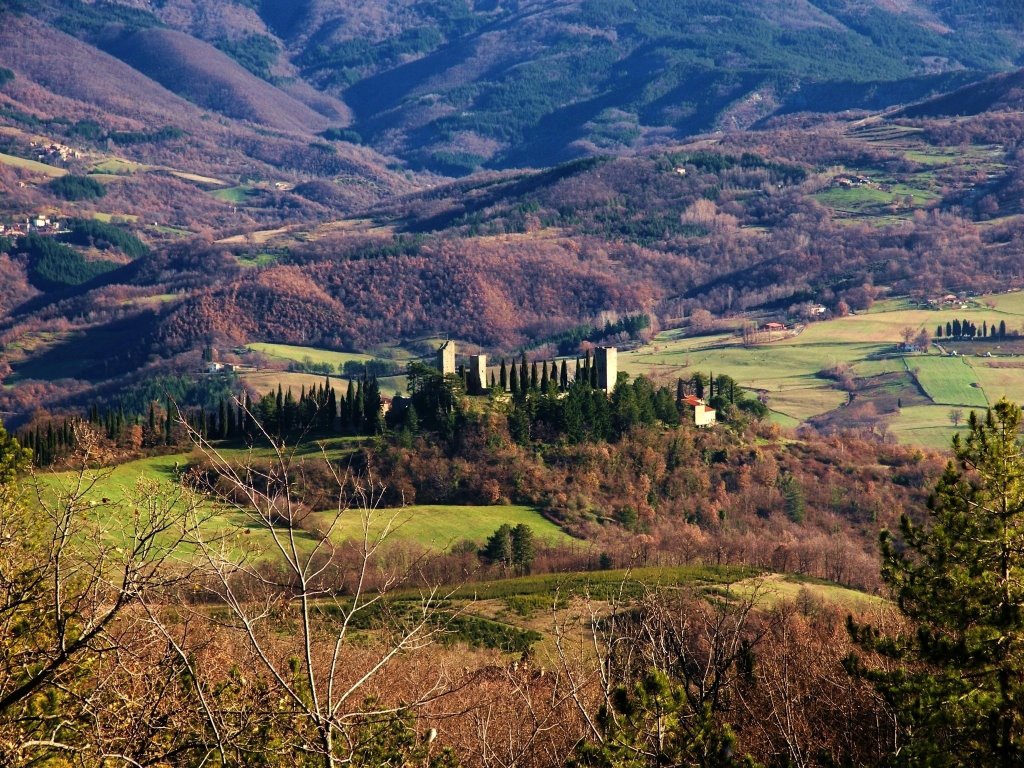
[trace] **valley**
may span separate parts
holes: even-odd
[[[28,766],[558,768],[937,766],[1024,764],[1024,592],[1020,540],[1024,533],[1024,12],[1017,0],[380,0],[0,0],[0,766]]]

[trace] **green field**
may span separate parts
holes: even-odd
[[[986,394],[981,388],[973,367],[964,358],[927,355],[909,358],[905,360],[907,367],[911,371],[922,388],[935,404],[961,406],[976,408],[986,408],[989,404]]]
[[[312,347],[257,342],[246,345],[250,349],[275,359],[292,362],[304,362],[308,361],[317,364],[328,363],[336,368],[350,361],[365,362],[375,359],[372,355],[357,353],[342,352],[327,350]]]
[[[257,193],[254,187],[247,185],[242,185],[214,190],[208,193],[219,200],[230,203],[237,204],[243,204],[247,201],[249,197]]]
[[[66,170],[42,163],[2,153],[0,153],[0,163],[14,167],[31,171],[55,178],[64,176],[68,173]]]
[[[377,510],[367,518],[354,511],[344,514],[335,529],[333,538],[339,541],[362,538],[364,522],[369,521],[370,535],[377,535],[386,528],[392,530],[388,540],[395,542],[414,542],[434,550],[446,550],[456,544],[468,540],[479,546],[502,524],[517,525],[522,523],[531,527],[539,540],[552,545],[572,543],[573,539],[560,528],[530,507],[510,505],[480,506],[416,505],[402,508]],[[325,512],[322,519],[328,523],[333,516]]]
[[[664,331],[640,349],[619,353],[620,369],[632,375],[644,374],[666,384],[695,373],[730,375],[750,390],[763,392],[775,422],[789,428],[833,411],[848,401],[848,393],[836,387],[836,382],[820,374],[834,365],[848,366],[861,402],[877,400],[893,435],[903,442],[947,449],[955,429],[949,418],[951,409],[982,409],[1002,396],[1024,403],[1024,340],[972,342],[938,339],[945,351],[958,351],[958,357],[941,355],[934,346],[930,354],[902,354],[898,348],[905,329],[935,331],[956,319],[993,327],[1003,321],[1012,334],[1024,325],[1024,291],[975,298],[967,306],[937,310],[913,306],[905,297],[878,302],[871,311],[807,325],[798,333],[776,334],[770,342],[764,336],[760,344],[745,347],[736,333],[726,332],[704,336],[687,336],[681,328]]]
[[[356,508],[343,512],[333,529],[331,539],[338,543],[362,537],[364,524],[368,522],[371,535],[376,536],[387,529],[388,544],[415,543],[432,550],[441,551],[467,540],[480,547],[501,524],[528,524],[540,542],[551,545],[570,544],[575,540],[533,508],[513,505],[475,506],[418,505],[395,509],[379,509],[365,515]],[[151,457],[125,463],[111,468],[88,471],[84,476],[89,500],[95,503],[94,520],[105,540],[118,544],[126,534],[123,527],[129,516],[133,491],[139,482],[154,482],[168,494],[172,494],[179,473],[191,463],[202,459],[202,453],[194,452]],[[204,528],[208,535],[237,535],[232,544],[238,551],[247,550],[268,553],[272,551],[270,533],[239,510],[209,510]],[[338,460],[360,439],[338,438],[322,446],[310,443],[294,454],[294,460],[318,460],[323,456]],[[60,488],[72,488],[77,481],[77,472],[38,473],[37,479],[43,495]],[[270,449],[219,448],[217,453],[233,463],[273,457]],[[320,512],[313,515],[321,529],[326,531],[336,514],[331,512]],[[315,538],[304,530],[299,545],[306,550],[314,545]]]

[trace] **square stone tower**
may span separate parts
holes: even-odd
[[[487,358],[485,354],[471,355],[468,376],[468,385],[470,394],[482,394],[487,391],[488,386],[487,375]]]
[[[603,390],[607,393],[611,393],[614,389],[617,378],[617,348],[613,347],[597,347],[595,351],[594,361],[597,373],[597,388]]]
[[[438,368],[443,376],[456,374],[456,346],[454,341],[448,340],[442,344],[438,350],[437,355]]]

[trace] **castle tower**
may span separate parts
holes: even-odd
[[[443,376],[456,374],[456,346],[454,341],[447,340],[438,348],[437,357],[438,368]]]
[[[603,390],[607,393],[611,393],[614,389],[616,383],[618,371],[617,368],[617,348],[613,347],[599,347],[595,349],[595,355],[594,362],[596,367],[597,377],[597,388]]]
[[[488,389],[487,372],[487,359],[485,354],[479,354],[470,356],[470,363],[468,375],[469,380],[468,384],[470,394],[483,394]]]

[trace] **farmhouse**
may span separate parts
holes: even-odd
[[[769,322],[762,325],[763,330],[771,332],[776,331],[785,331],[787,327],[784,323],[774,322]]]
[[[684,403],[694,409],[694,424],[699,427],[704,427],[711,426],[717,423],[717,411],[707,406],[706,401],[693,395],[687,395],[683,400]]]

